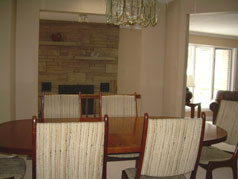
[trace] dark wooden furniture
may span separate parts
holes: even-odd
[[[144,119],[143,117],[135,118],[109,118],[109,132],[107,154],[129,153],[138,152],[140,151],[141,143],[142,132]],[[32,119],[26,119],[24,120],[18,120],[6,122],[0,124],[0,152],[19,154],[25,154],[32,155],[33,150],[32,145]],[[204,145],[209,145],[220,142],[225,140],[227,135],[226,131],[212,124],[207,122],[206,124],[204,140]],[[65,121],[61,119],[44,119],[47,120],[54,121],[56,120]],[[73,119],[64,119],[67,120],[77,121],[81,119]],[[90,118],[86,119],[90,121]]]
[[[185,105],[191,108],[191,116],[189,117],[194,118],[195,110],[196,106],[198,108],[197,115],[198,118],[200,118],[201,114],[201,103],[199,102],[195,103],[191,102],[186,102]]]
[[[237,179],[237,166],[238,148],[238,143],[234,152],[234,153],[230,154],[232,153],[228,152],[222,151],[218,149],[213,150],[215,149],[211,147],[204,148],[203,150],[206,149],[205,153],[211,153],[212,156],[209,162],[207,163],[201,163],[201,161],[200,160],[199,166],[200,166],[205,169],[206,169],[206,179],[212,179],[212,172],[215,168],[216,169],[224,167],[230,167],[232,170],[233,175],[233,179]],[[212,160],[212,158],[215,159],[220,159],[220,161]],[[217,155],[216,157],[213,155]]]
[[[148,114],[145,114],[144,119],[144,123],[142,141],[139,160],[137,164],[136,168],[129,168],[122,171],[122,179],[159,178],[171,178],[185,178],[184,174],[191,173],[190,179],[195,179],[202,147],[205,125],[205,113],[202,114],[202,119],[193,119],[177,118],[165,120],[163,119],[153,119],[149,118]]]
[[[101,117],[101,102],[100,98],[101,94],[81,94],[81,93],[79,94],[80,98],[80,111],[81,111],[80,115],[81,119],[82,117],[86,117],[87,118],[91,116],[96,117]]]
[[[50,174],[53,178],[58,175],[59,178],[63,177],[69,178],[69,177],[81,175],[80,179],[89,176],[93,176],[97,175],[99,178],[106,179],[106,162],[108,138],[108,117],[109,116],[105,115],[104,119],[100,118],[92,118],[91,120],[87,120],[81,119],[73,123],[68,120],[61,121],[43,120],[37,119],[36,116],[33,116],[32,121],[32,145],[33,149],[32,162],[32,178],[34,179],[39,176],[44,177],[45,173]],[[62,157],[58,153],[63,153],[67,154],[69,150],[70,151],[79,154],[77,158],[75,155],[69,155]],[[55,175],[56,172],[48,173],[48,168],[43,164],[46,164],[51,170],[55,171],[59,170],[63,171]],[[58,138],[57,137],[57,131],[62,132],[61,135],[71,136],[70,137],[66,137],[62,140],[62,136]],[[53,142],[56,137],[59,142],[51,145],[51,142],[47,143],[47,139],[48,140]],[[89,155],[91,160],[88,161],[89,157],[83,157],[86,153]],[[78,170],[73,169],[71,170],[69,169],[76,167],[78,164]],[[89,129],[92,129],[91,133],[88,134]],[[40,169],[40,173],[36,172],[37,169]],[[60,164],[58,164],[57,160],[60,160]],[[99,149],[100,152],[95,155]],[[39,165],[36,170],[36,164]],[[38,137],[37,134],[41,134]],[[76,139],[79,142],[75,142]],[[83,167],[85,165],[88,167]],[[102,152],[103,156],[101,157]],[[45,156],[47,157],[45,160]],[[97,140],[98,142],[94,141]]]

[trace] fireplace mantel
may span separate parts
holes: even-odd
[[[50,46],[64,46],[73,47],[77,46],[76,47],[81,45],[80,42],[70,42],[66,41],[68,42],[62,41],[61,42],[55,41],[41,41],[40,40],[39,45]],[[114,57],[98,56],[75,56],[74,59],[83,60],[100,60],[100,61],[104,60],[109,61],[113,61],[117,59]]]

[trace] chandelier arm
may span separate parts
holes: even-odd
[[[153,16],[154,18],[151,24],[153,26],[155,26],[157,24],[158,18],[157,20],[158,14],[158,2],[156,1],[154,1],[155,5],[154,6],[154,11],[155,15]]]
[[[139,3],[137,3],[137,21],[140,21],[140,18],[141,18],[141,11],[140,10],[141,10],[142,4],[143,3],[143,0],[139,1]],[[138,2],[138,1],[137,1]]]
[[[119,24],[122,25],[124,24],[124,18],[125,20],[124,16],[125,17],[126,4],[125,6],[126,1],[124,0],[123,0],[119,3],[121,3],[121,6],[122,10],[119,18],[118,19]]]

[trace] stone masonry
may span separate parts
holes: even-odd
[[[51,82],[52,90],[50,93],[58,93],[58,85],[94,85],[94,91],[96,95],[100,92],[100,83],[109,83],[110,89],[109,93],[117,93],[117,77],[118,55],[119,32],[119,28],[111,25],[94,23],[84,23],[60,21],[40,20],[39,51],[39,75],[38,79],[39,87],[38,92],[41,97],[41,86],[42,82]],[[53,39],[52,35],[58,33],[61,37],[58,39]]]

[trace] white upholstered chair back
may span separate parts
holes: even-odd
[[[36,142],[36,173],[37,179],[57,179],[61,178],[66,179],[75,179],[79,178],[88,179],[95,179],[102,178],[103,165],[104,143],[104,139],[105,127],[104,122],[69,122],[65,123],[37,123]]]
[[[238,103],[237,101],[233,101],[221,100],[216,121],[216,125],[226,130],[227,132],[227,139],[225,142],[232,145],[236,145],[238,141]]]
[[[43,98],[43,116],[41,117],[46,118],[76,118],[80,117],[80,102],[79,95],[59,95],[61,94],[57,95],[58,94],[54,95],[44,95]]]
[[[103,117],[106,113],[109,117],[136,117],[137,115],[137,108],[136,95],[102,95],[102,102],[101,100],[102,106],[102,115]]]
[[[196,163],[199,149],[201,133],[202,129],[202,119],[197,118],[193,119],[187,118],[183,119],[179,118],[180,119],[149,119],[148,126],[147,136],[146,140],[144,157],[142,166],[141,175],[155,176],[159,177],[168,176],[173,176],[188,173],[193,171]]]

